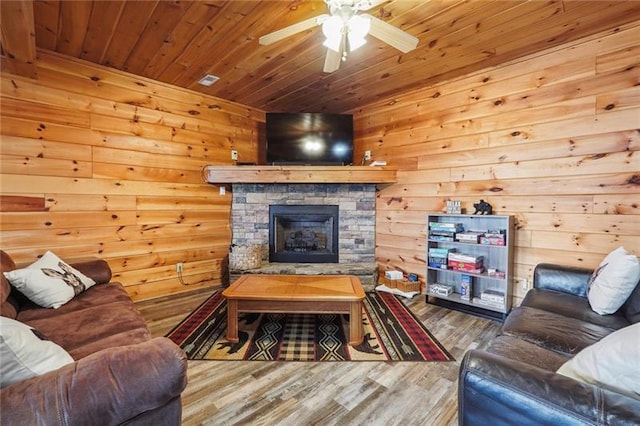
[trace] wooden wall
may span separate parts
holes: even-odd
[[[358,149],[371,149],[374,160],[386,160],[399,168],[398,183],[381,188],[377,204],[377,259],[383,269],[399,269],[425,276],[425,217],[428,212],[444,212],[444,202],[450,199],[461,200],[468,211],[479,198],[491,202],[497,214],[515,214],[516,222],[514,295],[516,304],[525,292],[517,282],[522,279],[531,280],[534,266],[542,261],[594,268],[609,251],[621,245],[640,256],[640,69],[640,21],[581,41],[558,48],[367,106],[355,111]]]
[[[229,241],[230,194],[220,195],[219,187],[203,183],[200,169],[208,164],[231,164],[230,149],[237,149],[242,161],[256,161],[258,133],[264,118],[264,112],[183,89],[76,60],[67,59],[47,51],[38,51],[37,81],[2,73],[1,110],[1,247],[22,264],[30,263],[49,249],[68,261],[96,257],[107,260],[117,280],[122,282],[134,299],[146,299],[199,287],[219,284],[225,274]],[[184,262],[184,280],[189,286],[180,283],[175,270],[176,262]]]

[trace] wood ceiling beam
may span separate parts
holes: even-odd
[[[2,71],[23,76],[34,79],[37,78],[36,61],[36,41],[35,32],[34,9],[32,0],[20,0],[16,1],[4,1],[0,2],[0,15],[2,56],[1,54]]]

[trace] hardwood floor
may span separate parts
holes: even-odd
[[[456,362],[437,363],[417,362],[323,362],[189,361],[188,369],[189,383],[183,394],[183,425],[357,425],[457,425],[457,376],[460,361],[467,350],[486,346],[499,330],[499,323],[428,304],[422,295],[405,302],[417,316],[455,358]],[[146,319],[154,336],[163,336],[212,293],[212,289],[138,303],[138,307]]]

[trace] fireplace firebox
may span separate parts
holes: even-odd
[[[269,210],[269,262],[304,263],[339,263],[338,241],[339,219],[339,205],[270,205]]]

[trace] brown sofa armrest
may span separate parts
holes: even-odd
[[[121,424],[141,414],[155,410],[175,400],[185,388],[187,380],[186,370],[187,366],[185,354],[181,349],[167,338],[156,338],[149,341],[134,345],[112,348],[98,352],[55,371],[8,386],[0,391],[0,404],[2,408],[2,423],[8,425],[20,424],[41,425],[64,424]]]
[[[112,276],[112,272],[107,262],[101,259],[94,260],[75,263],[73,263],[70,265],[75,268],[82,273],[87,276],[91,278],[98,284],[106,283],[110,282]]]

